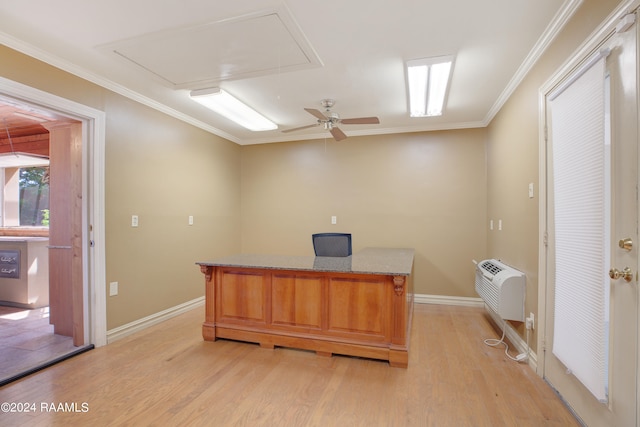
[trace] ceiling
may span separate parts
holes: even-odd
[[[242,145],[330,137],[320,126],[284,134],[282,130],[313,124],[317,120],[302,108],[322,109],[320,102],[325,98],[335,99],[333,110],[343,118],[378,116],[380,125],[340,125],[348,136],[478,127],[487,125],[581,0],[495,0],[484,2],[473,0],[444,1],[426,0],[325,0],[313,3],[307,0],[189,0],[154,2],[147,0],[113,0],[97,2],[78,0],[55,2],[48,0],[0,0],[0,42]],[[451,85],[442,117],[409,118],[404,66],[406,60],[443,55],[455,55]],[[190,90],[219,86],[278,124],[278,131],[249,132],[188,98]]]

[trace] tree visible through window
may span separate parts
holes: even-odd
[[[19,185],[20,195],[20,226],[49,226],[49,167],[30,167],[20,169]]]

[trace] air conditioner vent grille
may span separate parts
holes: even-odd
[[[503,270],[504,269],[490,261],[484,261],[481,265],[482,268],[487,271],[493,275],[497,274]]]

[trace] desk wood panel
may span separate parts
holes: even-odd
[[[222,270],[220,274],[219,286],[217,288],[218,301],[216,321],[218,322],[238,320],[265,323],[267,322],[266,315],[267,283],[265,283],[270,277],[260,273],[248,271]]]
[[[324,278],[303,275],[285,274],[273,274],[272,279],[272,324],[277,325],[322,329],[322,303],[326,285]]]
[[[362,334],[389,339],[389,320],[388,311],[389,307],[387,294],[391,289],[382,278],[377,280],[348,278],[330,278],[329,283],[329,331],[351,334]]]

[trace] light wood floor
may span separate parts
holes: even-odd
[[[29,310],[20,308],[0,306],[0,382],[53,360],[77,350],[73,345],[72,338],[53,334],[53,326],[49,324],[49,315],[48,307]]]
[[[550,388],[527,366],[506,359],[503,349],[483,345],[483,339],[499,337],[482,309],[416,304],[408,369],[392,368],[386,362],[341,356],[322,357],[310,352],[283,348],[263,349],[257,345],[223,340],[204,342],[200,336],[204,309],[196,309],[108,345],[80,355],[0,389],[0,402],[34,403],[35,413],[0,413],[0,424],[39,426],[61,425],[130,426],[397,426],[575,426],[579,425]],[[42,410],[41,403],[60,409],[60,403],[77,412],[65,413]]]

